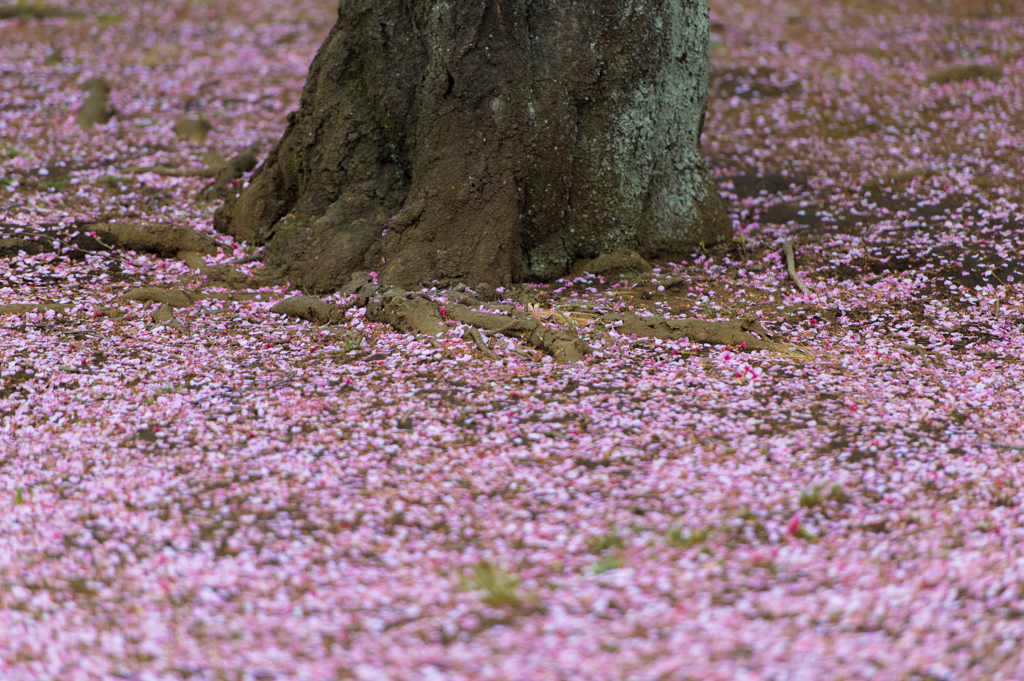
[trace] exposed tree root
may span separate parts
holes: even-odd
[[[228,288],[241,289],[253,289],[260,288],[262,284],[257,278],[243,274],[228,264],[216,265],[212,266],[207,264],[200,254],[192,251],[182,251],[177,254],[177,258],[205,277],[208,285],[220,285]]]
[[[110,87],[103,78],[95,78],[85,83],[84,88],[89,94],[78,113],[77,122],[79,126],[87,129],[96,124],[105,124],[116,114],[109,106]]]
[[[201,143],[205,141],[212,127],[210,123],[203,118],[187,117],[180,120],[173,126],[172,131],[178,136],[196,143]]]
[[[241,265],[263,260],[261,254],[252,253],[229,261],[224,264],[231,265]]]
[[[170,166],[158,165],[153,166],[133,166],[126,168],[124,172],[131,174],[142,174],[151,173],[163,176],[176,177],[189,177],[212,178],[216,176],[218,171],[217,169],[208,167],[204,168],[178,168]]]
[[[173,289],[163,289],[155,287],[143,287],[134,289],[125,294],[123,299],[130,301],[152,302],[169,305],[174,308],[187,308],[199,301],[210,299],[226,301],[256,301],[256,294],[248,293],[230,293],[216,292],[206,293],[194,291],[184,291]]]
[[[545,326],[535,320],[474,311],[461,305],[451,305],[443,311],[450,319],[471,326],[470,336],[485,355],[497,359],[480,336],[478,328],[519,338],[524,342],[540,349],[561,361],[579,361],[593,350],[577,337]],[[400,289],[392,289],[368,301],[366,315],[368,321],[387,324],[401,332],[426,335],[428,339],[445,333],[447,328],[439,305],[425,296],[406,292]],[[347,306],[329,304],[310,296],[297,296],[280,301],[270,312],[292,315],[319,324],[335,323],[342,320]]]
[[[101,240],[122,249],[150,252],[165,257],[173,257],[183,251],[190,251],[208,255],[214,255],[220,247],[216,241],[198,231],[188,228],[181,228],[168,225],[155,224],[115,223],[103,225],[93,225],[88,228]]]
[[[185,328],[175,317],[172,306],[168,304],[161,304],[152,314],[151,318],[153,322],[173,329],[184,334]]]
[[[9,257],[16,256],[21,252],[31,255],[35,255],[43,252],[52,252],[55,250],[52,245],[52,241],[18,238],[5,238],[0,240],[0,257]]]
[[[75,307],[71,304],[60,304],[52,303],[34,304],[18,304],[0,305],[0,315],[16,314],[20,315],[32,312],[43,312],[51,310],[58,312],[63,312]],[[122,309],[115,307],[99,307],[93,309],[93,312],[112,319],[120,319],[124,317],[125,313]]]
[[[380,297],[370,300],[367,306],[366,318],[370,321],[387,323],[398,331],[435,336],[445,333],[447,328],[440,313],[438,304],[426,298],[404,292],[400,289],[392,289],[383,293]]]
[[[198,295],[191,295],[183,291],[158,289],[153,287],[144,287],[129,291],[124,297],[125,300],[149,302],[155,302],[175,308],[186,308],[191,306],[195,302],[200,299]]]
[[[229,193],[231,183],[241,178],[257,166],[258,160],[254,155],[248,152],[244,152],[232,159],[225,165],[217,169],[214,176],[216,180],[211,185],[200,190],[197,195],[208,199],[225,198]]]
[[[69,304],[45,304],[31,303],[29,304],[16,304],[0,305],[0,315],[15,314],[24,314],[30,312],[44,312],[49,310],[62,311],[73,307]]]
[[[19,4],[11,6],[0,7],[0,20],[16,18],[24,20],[47,18],[57,18],[80,19],[87,16],[84,12],[57,7],[43,6],[35,4]]]
[[[126,315],[125,311],[118,307],[106,306],[94,309],[96,312],[108,318],[117,320],[125,317]]]
[[[338,323],[345,319],[345,312],[349,307],[324,302],[312,296],[301,295],[288,298],[278,302],[269,312],[296,317],[318,324]]]
[[[12,225],[31,230],[28,234],[5,238],[0,238],[0,257],[19,256],[22,251],[30,256],[45,253],[63,252],[90,253],[104,249],[110,251],[112,247],[90,236],[84,231],[90,223],[80,224],[63,228],[53,224],[34,226]],[[72,228],[76,235],[72,237]]]
[[[469,329],[469,334],[479,350],[482,353],[490,359],[496,360],[499,358],[490,349],[487,345],[480,332],[477,328],[471,326]]]
[[[494,359],[498,358],[486,344],[479,331],[483,330],[517,338],[561,361],[580,361],[594,350],[576,335],[552,328],[531,317],[515,316],[478,311],[459,304],[450,304],[444,308],[421,294],[409,293],[399,289],[391,289],[369,300],[356,298],[350,305],[329,304],[311,296],[297,296],[283,300],[274,306],[270,312],[290,315],[320,324],[338,323],[344,319],[347,308],[366,301],[366,320],[384,323],[401,332],[426,335],[429,343],[436,344],[434,337],[446,332],[445,318],[469,326],[469,336],[484,355]],[[717,322],[694,320],[670,320],[629,315],[605,315],[600,321],[614,325],[619,334],[667,339],[688,339],[695,343],[727,345],[748,350],[782,350],[785,346],[769,341],[770,334],[754,319]]]
[[[997,80],[1003,76],[1003,70],[997,66],[972,64],[937,70],[930,73],[925,82],[927,86],[934,83],[943,84],[974,79],[980,79]]]
[[[928,350],[921,346],[916,344],[898,344],[895,346],[905,351],[920,355],[925,355],[930,354]]]
[[[143,166],[132,166],[125,169],[125,173],[134,174],[152,173],[164,176],[180,177],[215,178],[213,183],[199,190],[197,197],[204,196],[208,198],[223,198],[231,182],[240,178],[257,166],[258,161],[254,155],[248,152],[243,152],[228,162],[222,162],[202,168],[181,168],[163,165]]]
[[[623,322],[615,327],[619,334],[666,339],[679,339],[686,338],[695,343],[737,346],[749,350],[780,350],[783,346],[765,339],[770,338],[770,334],[755,320],[747,319],[719,322],[695,320],[678,320],[628,315],[607,315],[601,319],[606,323]]]
[[[643,258],[633,251],[623,250],[617,250],[600,255],[596,258],[579,260],[573,263],[569,277],[577,277],[587,273],[599,275],[616,280],[618,276],[635,272],[648,273],[652,271],[651,265]]]
[[[524,342],[545,352],[560,361],[578,361],[594,351],[586,343],[574,335],[547,327],[536,320],[528,318],[522,319],[511,318],[503,315],[474,311],[460,305],[448,307],[447,312],[452,320],[475,327],[519,338]]]

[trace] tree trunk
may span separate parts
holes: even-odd
[[[625,248],[649,257],[669,257],[730,234],[731,224],[698,147],[709,85],[709,21],[707,0],[596,0],[584,3],[551,0],[341,0],[338,21],[313,61],[298,111],[290,115],[286,133],[239,198],[230,200],[217,214],[215,226],[239,239],[266,245],[266,260],[296,285],[319,291],[337,290],[356,271],[377,270],[383,283],[406,285],[441,279],[498,286],[525,280],[549,280],[564,275],[575,260]]]

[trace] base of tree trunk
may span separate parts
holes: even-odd
[[[323,292],[341,289],[355,272],[376,271],[382,283],[405,286],[438,280],[497,286],[528,280],[550,280],[566,275],[575,262],[613,251],[632,250],[646,257],[673,257],[731,235],[731,223],[700,152],[699,139],[707,98],[710,37],[707,0],[652,0],[642,3],[566,3],[559,0],[454,0],[441,4],[424,0],[344,1],[339,5],[339,19],[310,68],[299,110],[289,116],[287,132],[240,196],[230,198],[214,219],[219,230],[265,248],[266,263],[302,289]]]

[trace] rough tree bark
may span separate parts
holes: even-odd
[[[581,3],[552,0],[341,0],[336,24],[312,64],[298,111],[290,115],[287,131],[246,190],[219,210],[215,226],[239,239],[266,245],[266,261],[299,287],[321,291],[337,290],[357,271],[378,270],[382,283],[406,285],[439,279],[498,285],[527,280],[549,280],[565,274],[575,260],[627,248],[649,257],[670,256],[730,234],[730,222],[700,153],[699,140],[706,105],[709,63],[708,0],[597,0]]]

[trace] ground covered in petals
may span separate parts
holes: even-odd
[[[298,101],[306,69],[334,17],[334,0],[77,1],[72,5],[0,3],[0,677],[6,680],[70,679],[588,679],[1011,679],[1024,677],[1023,367],[1024,14],[1006,0],[712,1],[713,78],[703,146],[734,216],[735,240],[701,246],[685,261],[495,293],[497,306],[579,338],[592,350],[582,362],[560,362],[519,338],[475,332],[451,319],[437,340],[370,321],[357,295],[332,294],[334,317],[313,322],[270,310],[296,291],[261,284],[258,252],[211,230],[218,197],[243,185],[245,173],[219,174],[244,153],[264,159]],[[634,336],[605,321],[613,313],[664,319],[757,320],[771,350]],[[126,249],[110,227],[127,224],[194,230],[185,255]],[[789,240],[805,294],[788,273],[782,245]],[[425,290],[443,309],[467,292]]]

